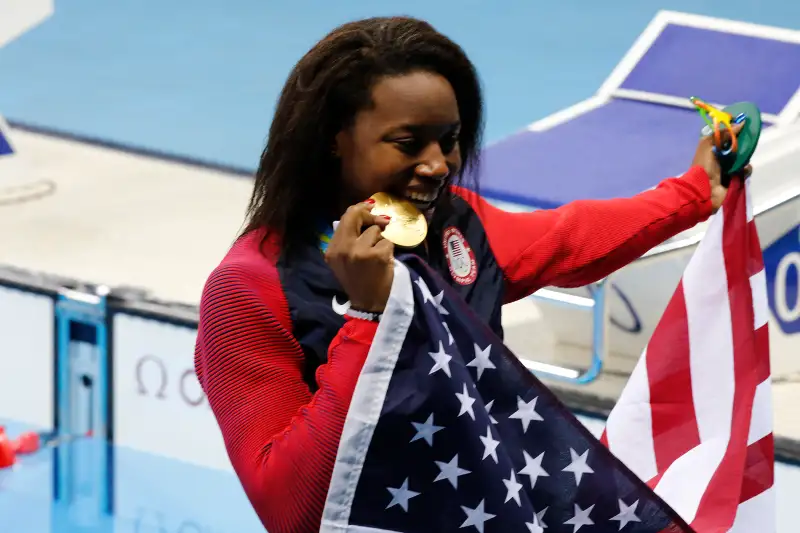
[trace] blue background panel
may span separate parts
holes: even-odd
[[[800,308],[800,269],[797,265],[800,248],[800,225],[798,225],[777,240],[764,250],[764,262],[766,271],[768,300],[772,314],[781,330],[786,335],[800,335],[800,319],[793,310]],[[777,299],[782,299],[780,307],[784,312],[779,311]]]
[[[605,105],[546,131],[521,133],[490,147],[484,154],[481,170],[481,192],[488,197],[543,208],[555,207],[580,198],[600,199],[630,196],[657,185],[660,180],[684,173],[692,161],[703,123],[693,110],[626,100],[615,100]]]
[[[685,98],[695,96],[713,102],[729,104],[741,101],[754,101],[764,113],[778,114],[800,87],[800,44],[751,37],[669,24],[620,87]]]

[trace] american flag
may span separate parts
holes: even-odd
[[[461,258],[463,253],[463,247],[460,240],[452,240],[447,244],[449,244],[452,254],[454,258]]]
[[[448,531],[548,533],[624,533],[692,532],[688,525],[624,465],[569,412],[546,387],[539,382],[446,284],[417,257],[397,259],[392,293],[356,387],[347,416],[326,501],[321,530],[330,533],[431,532]]]
[[[619,400],[608,419],[602,441],[699,533],[744,532],[774,533],[777,526],[773,483],[774,465],[773,420],[766,283],[762,253],[754,220],[748,181],[733,180],[724,204],[712,220]]]

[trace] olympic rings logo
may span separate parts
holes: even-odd
[[[137,361],[135,369],[135,376],[138,394],[142,396],[151,396],[160,400],[167,400],[171,389],[169,371],[161,358],[149,354],[142,357]],[[188,368],[181,373],[177,381],[177,392],[182,401],[190,407],[197,407],[206,402],[206,397],[201,387],[197,386],[198,391],[191,391],[190,383],[196,383],[194,368]],[[149,367],[159,370],[156,378],[152,380],[152,372],[146,372]],[[151,379],[145,379],[146,373]]]

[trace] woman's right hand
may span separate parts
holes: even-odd
[[[372,203],[364,202],[350,207],[342,217],[329,243],[325,256],[325,260],[350,299],[351,307],[358,310],[378,313],[383,312],[389,297],[394,274],[394,244],[382,237],[381,233],[389,221],[388,217],[371,215],[370,211],[372,207]]]

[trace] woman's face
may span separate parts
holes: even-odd
[[[336,151],[340,159],[347,204],[353,204],[364,200],[376,192],[384,192],[408,199],[423,211],[429,210],[443,190],[449,176],[461,168],[461,159],[458,141],[460,120],[456,97],[451,85],[444,77],[434,73],[418,71],[409,74],[382,78],[374,86],[372,92],[373,105],[357,113],[353,125],[336,136]]]

